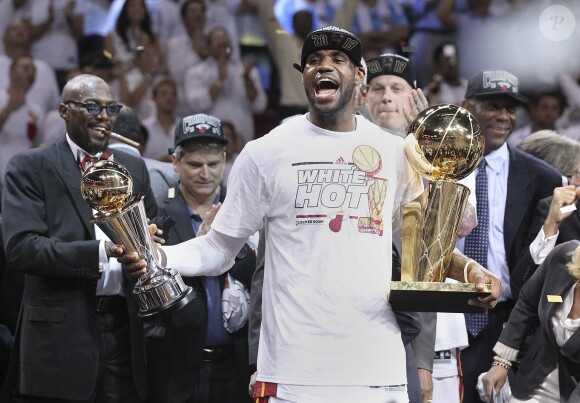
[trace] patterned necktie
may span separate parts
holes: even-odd
[[[488,191],[488,184],[486,172],[486,162],[485,158],[481,160],[476,178],[477,221],[477,225],[470,234],[466,237],[465,242],[464,254],[468,257],[476,261],[484,267],[487,267],[487,258],[489,239],[489,214]],[[467,329],[474,338],[487,326],[488,322],[487,312],[482,313],[466,313],[465,317]]]
[[[230,343],[229,335],[224,326],[222,306],[222,293],[219,282],[219,277],[215,276],[207,276],[203,278],[206,295],[207,307],[207,315],[206,336],[205,341],[206,345],[213,346],[226,345]]]
[[[100,160],[110,160],[113,155],[110,151],[105,151],[99,156],[92,156],[83,152],[79,149],[79,164],[83,173],[95,163]]]

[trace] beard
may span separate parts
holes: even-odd
[[[84,149],[86,149],[84,150],[92,155],[95,155],[107,149],[109,140],[110,139],[106,138],[101,142],[98,142],[92,139],[88,139],[88,141],[84,142],[86,143],[80,147]]]
[[[345,90],[339,93],[339,97],[334,107],[329,108],[320,107],[316,104],[315,95],[313,92],[308,91],[308,89],[305,85],[305,90],[309,103],[311,111],[318,115],[323,116],[330,118],[334,116],[338,117],[339,113],[343,111],[345,107],[353,98],[356,86],[354,80],[343,89]]]

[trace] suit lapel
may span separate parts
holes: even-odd
[[[173,229],[175,231],[176,239],[176,243],[180,243],[195,237],[195,236],[191,222],[191,218],[188,214],[186,207],[186,203],[183,196],[177,186],[175,188],[176,193],[174,198],[170,199],[166,198],[164,202],[164,208],[168,216],[172,217],[175,222]]]
[[[544,264],[549,264],[544,280],[544,286],[542,292],[542,300],[538,307],[540,313],[544,328],[549,336],[550,342],[557,346],[556,337],[553,330],[552,320],[555,314],[558,309],[563,309],[563,303],[555,302],[548,302],[547,298],[551,295],[555,295],[559,296],[564,300],[571,287],[575,284],[576,280],[572,278],[565,267],[570,259],[569,252],[572,252],[578,244],[576,243],[571,243],[568,249],[563,249],[561,254],[553,259],[546,260]],[[576,361],[580,362],[580,332],[577,330],[567,341],[563,346],[561,350],[562,354],[572,358]],[[553,266],[553,270],[548,269]]]
[[[175,222],[175,224],[172,229],[175,233],[176,241],[175,243],[180,243],[195,237],[195,234],[191,222],[191,218],[188,214],[187,205],[182,193],[180,192],[178,184],[175,185],[175,197],[171,198],[165,198],[161,207],[165,212],[165,215],[172,217]],[[220,202],[223,203],[226,193],[226,187],[220,187]],[[170,237],[171,241],[167,240],[170,242],[175,241]]]
[[[94,226],[90,221],[93,214],[90,206],[83,200],[80,187],[82,176],[78,165],[74,158],[66,140],[65,139],[58,142],[56,146],[57,154],[54,162],[55,166],[55,171],[63,182],[77,212],[81,218],[84,225],[94,239],[95,235]]]
[[[551,341],[557,346],[554,332],[552,330],[552,320],[557,310],[562,308],[563,303],[557,302],[548,302],[547,299],[550,295],[559,296],[564,300],[572,284],[572,280],[567,276],[568,278],[561,277],[554,282],[554,279],[548,280],[549,276],[545,280],[550,283],[550,287],[546,291],[542,293],[544,309],[540,309],[543,321],[551,331],[548,332]]]
[[[561,348],[561,353],[565,356],[578,363],[580,363],[580,329],[577,329]]]
[[[580,363],[580,329],[577,329],[571,336],[564,344],[561,349],[561,354],[569,358],[577,363]],[[576,282],[571,279],[566,285],[566,291]]]
[[[504,220],[504,241],[506,256],[508,258],[518,229],[520,225],[524,215],[528,208],[528,200],[529,189],[532,185],[525,162],[520,156],[517,151],[508,146],[509,154],[509,171],[508,175],[506,204]]]

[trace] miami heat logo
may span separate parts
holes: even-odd
[[[302,212],[295,216],[297,226],[310,226],[327,225],[332,232],[337,233],[343,230],[347,222],[356,223],[357,232],[376,234],[381,236],[383,232],[382,210],[386,195],[387,180],[376,176],[382,167],[382,159],[377,150],[367,145],[361,145],[354,148],[351,158],[345,158],[339,155],[331,161],[313,161],[292,163],[297,169],[297,188],[294,207]],[[348,228],[352,228],[352,223]]]

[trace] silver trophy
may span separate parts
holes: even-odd
[[[196,297],[191,287],[185,285],[179,273],[172,269],[162,267],[157,258],[149,230],[142,194],[132,195],[132,179],[130,174],[124,166],[117,162],[103,160],[95,163],[83,175],[81,186],[81,193],[86,203],[98,212],[91,219],[114,243],[124,246],[125,250],[131,252],[137,252],[147,263],[147,272],[139,278],[133,290],[139,301],[139,316],[146,321],[155,320],[172,312],[186,305]]]

